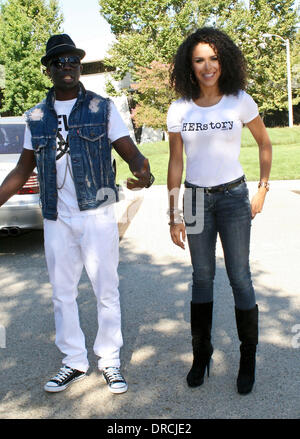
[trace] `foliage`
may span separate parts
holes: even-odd
[[[294,0],[251,0],[248,10],[244,2],[237,0],[191,0],[187,2],[180,0],[114,0],[99,0],[101,13],[109,23],[118,40],[105,61],[108,65],[116,67],[115,80],[121,80],[128,71],[135,82],[142,80],[142,85],[136,86],[138,104],[135,114],[136,122],[149,125],[149,120],[157,120],[161,100],[169,93],[167,89],[154,94],[152,90],[152,80],[149,79],[149,90],[145,90],[146,80],[142,79],[142,69],[150,69],[153,61],[165,64],[170,64],[177,49],[186,36],[197,28],[206,25],[215,26],[226,31],[241,48],[247,60],[249,69],[249,92],[257,102],[262,113],[270,110],[287,109],[286,64],[285,46],[279,38],[264,39],[263,34],[268,33],[277,34],[285,39],[289,38],[293,46],[298,20],[297,11],[293,8]],[[294,105],[300,90],[294,89]]]
[[[242,50],[247,60],[249,75],[249,84],[248,91],[257,103],[262,114],[270,110],[282,110],[288,108],[287,91],[286,43],[283,40],[289,39],[292,44],[296,35],[296,25],[298,21],[297,11],[293,9],[294,0],[283,0],[280,2],[273,0],[254,0],[250,2],[250,9],[241,8],[232,12],[230,21],[222,23],[222,26],[239,46]],[[298,103],[299,90],[294,90],[294,105]],[[274,37],[268,38],[263,34],[272,34],[280,36],[282,38]]]
[[[121,3],[117,0],[100,0],[101,12],[110,24],[112,30],[116,35],[117,41],[105,62],[108,65],[116,67],[115,80],[122,80],[126,73],[130,73],[133,81],[137,84],[134,88],[139,92],[133,96],[138,105],[133,112],[135,121],[138,126],[146,125],[154,127],[166,128],[166,112],[170,101],[176,97],[170,89],[168,82],[169,77],[168,68],[178,47],[187,35],[205,23],[210,15],[218,13],[227,5],[228,9],[238,2],[235,0],[204,0],[200,2],[196,0],[185,2],[178,0],[137,0],[125,0]],[[115,94],[111,83],[109,83],[109,92]]]
[[[292,81],[292,86],[294,90],[300,90],[300,29],[299,27],[296,38],[292,47],[291,54],[291,61]]]
[[[0,89],[4,88],[5,84],[5,70],[3,65],[0,65]]]
[[[170,65],[156,61],[152,61],[149,67],[139,67],[136,71],[137,82],[131,85],[132,89],[138,92],[135,96],[135,99],[138,103],[141,97],[141,104],[138,104],[132,113],[134,119],[137,126],[141,126],[146,123],[153,128],[164,128],[166,123],[165,119],[165,115],[171,102],[175,99],[175,95],[169,84],[169,71]]]
[[[45,43],[52,34],[59,32],[62,21],[62,17],[59,12],[58,4],[57,0],[8,0],[1,5],[0,22],[0,64],[3,64],[5,68],[5,89],[3,90],[4,100],[4,105],[0,112],[4,112],[8,115],[19,115],[42,99],[45,94],[45,89],[51,85],[50,80],[42,73],[40,60],[45,52]]]

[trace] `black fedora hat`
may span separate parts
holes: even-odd
[[[45,66],[47,66],[49,60],[55,56],[64,53],[74,53],[82,59],[86,54],[84,50],[76,48],[75,44],[70,37],[66,34],[60,34],[58,35],[54,35],[50,37],[47,43],[46,48],[46,55],[41,58],[41,63]]]

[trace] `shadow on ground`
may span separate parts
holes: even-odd
[[[215,287],[215,301],[213,330],[214,358],[210,376],[201,388],[189,389],[186,384],[185,377],[192,360],[189,319],[189,312],[191,267],[178,263],[155,264],[149,254],[134,254],[129,241],[124,240],[121,245],[119,270],[124,342],[122,353],[123,370],[130,387],[126,394],[116,396],[109,393],[96,367],[97,360],[93,353],[93,344],[96,333],[96,303],[87,275],[83,273],[80,283],[78,300],[82,325],[89,353],[90,367],[87,378],[71,387],[61,394],[49,395],[43,391],[43,385],[60,367],[61,356],[54,344],[54,327],[50,285],[48,279],[43,250],[43,232],[33,232],[14,238],[0,238],[0,324],[6,327],[7,347],[0,350],[0,418],[69,418],[109,418],[113,419],[190,418],[214,419],[221,418],[300,418],[299,403],[299,351],[292,346],[293,335],[292,327],[300,322],[299,310],[293,308],[291,299],[288,295],[281,295],[276,287],[267,289],[261,286],[256,291],[258,304],[262,304],[260,316],[260,342],[257,359],[257,379],[253,393],[247,396],[236,394],[235,383],[239,358],[239,347],[234,318],[234,306],[222,259],[218,257]],[[254,266],[253,273],[254,286],[262,272]]]

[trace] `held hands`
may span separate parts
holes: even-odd
[[[150,182],[150,168],[149,164],[148,159],[144,159],[142,170],[133,172],[133,174],[136,178],[137,179],[132,178],[128,178],[127,181],[127,188],[131,190],[146,187]]]

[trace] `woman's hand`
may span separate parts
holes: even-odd
[[[265,198],[267,191],[265,188],[260,188],[256,194],[253,197],[251,201],[251,209],[252,219],[254,219],[256,215],[256,214],[261,212],[263,208]]]
[[[272,160],[272,147],[271,142],[269,138],[267,130],[260,116],[258,116],[250,122],[247,125],[251,132],[258,145],[259,149],[260,175],[260,182],[268,182],[269,179]],[[252,220],[256,215],[262,211],[265,198],[267,190],[265,187],[260,187],[258,191],[251,200],[251,204]]]
[[[186,230],[185,227],[184,223],[182,223],[178,224],[170,225],[170,230],[171,238],[174,243],[175,244],[183,249],[185,249]]]

